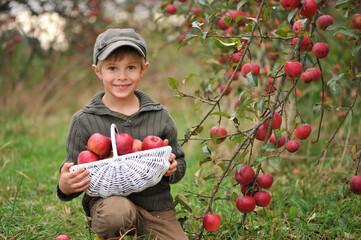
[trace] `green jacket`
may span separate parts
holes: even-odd
[[[171,207],[173,203],[173,199],[170,192],[170,184],[176,183],[182,179],[186,170],[186,164],[183,151],[177,139],[177,129],[174,121],[164,106],[153,100],[143,92],[137,90],[135,93],[140,101],[140,107],[138,111],[129,117],[112,111],[103,104],[102,99],[104,92],[100,92],[95,95],[89,104],[88,104],[74,114],[70,126],[66,143],[66,149],[67,153],[65,162],[73,162],[77,165],[77,157],[80,152],[86,149],[88,139],[92,134],[97,132],[110,137],[110,127],[112,123],[116,124],[119,133],[128,133],[134,138],[142,140],[149,135],[153,135],[158,136],[163,139],[168,139],[173,152],[176,156],[176,160],[178,164],[176,173],[169,177],[163,177],[161,181],[156,185],[138,193],[133,193],[127,196],[135,204],[147,210],[158,210]],[[58,198],[64,201],[70,201],[82,193],[76,193],[69,195],[64,195],[60,190],[58,184],[57,189]],[[82,202],[85,213],[89,216],[90,214],[89,203],[92,198],[85,193]]]

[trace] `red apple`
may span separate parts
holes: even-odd
[[[217,143],[220,143],[224,141],[226,139],[224,138],[220,138],[226,136],[227,134],[228,133],[226,128],[218,126],[213,126],[210,131],[210,136],[212,139],[213,135],[217,133]]]
[[[217,21],[217,25],[219,28],[224,30],[228,28],[229,26],[228,27],[224,21],[224,19],[228,16],[225,15],[223,16]]]
[[[284,66],[284,71],[287,76],[288,77],[292,78],[296,78],[300,76],[302,72],[302,64],[299,62],[297,62],[287,61]]]
[[[207,213],[203,218],[203,222],[204,228],[208,231],[213,232],[217,231],[221,223],[221,219],[219,215],[211,213]]]
[[[353,176],[350,180],[350,190],[354,193],[358,195],[361,195],[361,175],[355,175],[357,176]]]
[[[223,94],[223,91],[225,91],[225,89],[227,85],[228,84],[221,84],[220,86],[220,90]],[[229,86],[226,91],[225,94],[225,95],[229,95],[230,94],[232,90],[231,86]]]
[[[306,70],[306,71],[302,73],[301,78],[303,82],[308,83],[313,82],[311,81],[317,82],[321,78],[322,74],[320,69],[316,68],[310,68]]]
[[[202,13],[202,9],[201,8],[193,7],[191,10],[192,14],[195,16],[197,16],[201,14]]]
[[[232,58],[234,63],[238,63],[240,60],[242,56],[243,52],[242,50],[238,52],[232,54]]]
[[[272,129],[276,129],[280,128],[280,127],[282,123],[282,116],[277,112],[275,112],[273,116],[272,121],[271,127]],[[269,124],[269,119],[265,121],[264,125],[267,129]]]
[[[285,144],[286,140],[286,138],[282,135],[280,135],[280,139],[277,139],[274,133],[272,133],[271,137],[269,139],[270,142],[274,144],[277,148],[281,147]]]
[[[266,127],[263,125],[261,125],[257,130],[256,134],[255,132],[255,137],[257,140],[264,141],[266,139],[267,133],[267,127]],[[272,133],[272,129],[270,134],[271,135]]]
[[[141,151],[142,149],[142,141],[138,139],[133,139],[132,153],[135,152]]]
[[[243,76],[243,77],[247,77],[246,76],[252,69],[254,73],[257,77],[258,76],[260,72],[260,68],[258,64],[255,64],[247,63],[242,66],[241,72]]]
[[[132,152],[133,144],[133,139],[131,135],[124,133],[120,133],[115,136],[115,139],[117,150],[118,155],[122,155],[127,154]]]
[[[268,206],[271,200],[271,196],[268,192],[262,191],[255,193],[254,198],[257,206],[265,207]]]
[[[303,9],[300,11],[300,15],[303,17],[309,18],[314,16],[317,12],[318,10],[318,6],[316,0],[304,0],[304,3],[301,9]]]
[[[296,137],[300,139],[301,140],[307,139],[309,136],[311,132],[311,126],[308,124],[303,124],[301,125],[296,127],[294,131]]]
[[[304,36],[301,41],[300,50],[301,51],[306,51],[312,48],[311,41],[309,37],[308,36]],[[296,47],[298,40],[298,38],[294,38],[293,41],[293,46]]]
[[[317,24],[320,29],[325,30],[328,26],[333,24],[334,22],[332,16],[328,15],[322,15],[324,16],[320,16],[317,20]]]
[[[147,150],[152,149],[159,148],[164,146],[164,142],[161,138],[157,136],[154,136],[150,135],[152,136],[147,136],[142,142],[142,150]]]
[[[273,183],[273,176],[271,174],[267,173],[264,174],[259,176],[258,175],[257,182],[261,188],[267,189],[271,187]]]
[[[229,80],[230,79],[234,73],[234,70],[230,70],[227,72],[227,76]],[[238,80],[239,78],[239,72],[236,72],[235,76],[234,76],[233,80]]]
[[[250,196],[241,196],[237,198],[236,202],[236,206],[239,211],[243,213],[249,213],[253,211],[256,205],[256,202],[254,198]]]
[[[312,51],[313,55],[317,58],[323,58],[327,57],[327,56],[329,52],[329,48],[328,44],[320,42],[319,43],[315,43],[313,47],[312,46]]]
[[[177,11],[177,9],[175,5],[171,4],[170,4],[166,6],[165,9],[167,13],[172,15],[176,13]]]
[[[97,156],[94,152],[87,150],[83,150],[85,151],[80,152],[77,159],[78,163],[78,164],[82,164],[92,162],[98,161],[100,159],[98,155]]]
[[[105,156],[109,155],[111,148],[111,139],[99,133],[93,133],[88,140],[87,145],[88,150],[92,151],[93,152],[102,158]]]
[[[241,170],[236,169],[235,174],[235,178],[238,183],[242,185],[246,185],[252,182],[254,178],[255,174],[253,168],[248,165],[244,165],[239,169]]]
[[[220,57],[217,58],[218,62],[223,65],[224,63],[225,65],[229,57],[228,53],[222,53]]]
[[[59,235],[53,240],[70,240],[70,237],[66,235],[61,234],[63,235]]]
[[[352,24],[353,28],[357,29],[361,29],[361,14],[354,14],[353,17]]]
[[[287,142],[286,146],[286,150],[289,152],[293,153],[297,151],[299,149],[300,145],[300,143],[296,140],[289,140],[291,141]]]
[[[302,25],[301,27],[302,24],[302,20],[297,20],[295,23],[294,21],[293,28],[294,33],[298,34],[302,29]]]
[[[301,5],[301,1],[299,0],[280,0],[280,3],[283,8],[287,11],[291,11],[297,8]]]

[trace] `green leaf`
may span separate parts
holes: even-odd
[[[313,108],[313,114],[316,115],[320,112],[321,106],[319,105],[315,105]]]
[[[298,9],[294,9],[296,10],[291,11],[288,15],[287,19],[289,23],[290,23],[299,10]]]
[[[281,159],[282,161],[281,157],[277,156],[272,156],[274,157],[269,158],[269,163],[274,169],[279,170],[281,163]]]
[[[194,131],[193,135],[195,136],[199,134],[203,131],[204,127],[202,126],[199,127]]]
[[[246,101],[242,102],[241,106],[237,109],[237,115],[240,116],[241,116],[241,115],[244,111],[250,104],[254,102],[254,100],[252,99],[247,99]]]
[[[247,89],[245,90],[244,90],[239,94],[238,99],[241,99],[244,94],[253,92],[255,90]]]
[[[176,194],[174,205],[177,205],[178,203],[185,209],[191,213],[192,213],[192,209],[189,204],[186,197],[183,195],[179,193],[177,193],[177,196]]]
[[[264,12],[263,13],[263,17],[264,21],[267,21],[269,14],[273,9],[270,5],[269,7],[265,8]]]
[[[333,25],[329,25],[326,29],[326,30],[331,31],[335,30],[346,29],[347,27],[341,24],[331,24]]]
[[[229,194],[223,194],[215,198],[215,200],[230,200],[231,198]]]
[[[288,27],[282,27],[278,29],[273,33],[281,37],[287,37],[288,35],[289,32],[290,34],[290,28]]]
[[[228,113],[224,112],[214,112],[209,115],[217,115],[225,117],[229,119],[230,117],[230,115]]]
[[[351,0],[338,0],[336,3],[335,7],[337,8],[341,8],[345,9],[346,8],[355,7]]]
[[[347,28],[346,29],[342,29],[338,31],[338,33],[342,33],[344,35],[354,37],[360,37],[360,33],[357,31],[353,29]]]
[[[352,56],[354,56],[360,51],[361,47],[361,45],[357,45],[359,46],[356,46],[353,48],[351,54],[352,52]]]
[[[240,15],[235,19],[235,23],[237,23],[242,19],[246,18],[246,16]]]
[[[228,17],[223,18],[223,22],[228,26],[230,26],[232,21],[233,20],[231,16],[226,16]]]
[[[330,85],[330,90],[333,95],[337,97],[340,96],[340,88],[339,84],[335,83]]]
[[[209,162],[213,160],[209,157],[206,158],[201,160],[200,159],[199,164],[200,166],[207,162]]]
[[[241,143],[244,139],[244,135],[240,134],[236,134],[238,135],[234,135],[234,138],[237,143]]]
[[[265,152],[272,152],[276,150],[276,148],[274,144],[272,143],[267,144],[263,145],[261,150]]]
[[[217,177],[215,173],[212,173],[210,174],[204,178],[204,180],[208,180],[213,179]]]
[[[225,50],[234,49],[237,44],[237,42],[226,43],[218,39],[213,40],[215,41],[216,46],[223,50]]]
[[[211,155],[212,153],[210,149],[209,149],[207,145],[203,146],[202,149],[203,153],[208,154],[206,155]],[[214,135],[218,135],[216,134],[218,133],[214,134]]]
[[[255,167],[258,167],[267,157],[263,156],[258,158],[253,162],[253,166]]]
[[[177,89],[178,88],[178,84],[180,84],[177,82],[179,81],[174,78],[170,78],[169,76],[168,81],[169,85],[174,89]]]
[[[257,103],[257,107],[261,115],[263,113],[264,109],[264,102],[265,104],[264,99],[262,99]]]
[[[185,83],[190,79],[194,77],[197,77],[199,75],[192,73],[188,75],[183,79],[182,83],[183,81],[183,84],[187,84]]]
[[[200,36],[196,35],[192,35],[188,36],[187,34],[186,40],[185,38],[180,44],[178,48],[178,50],[186,44],[191,40]]]
[[[237,10],[240,10],[244,4],[248,3],[250,1],[248,0],[243,0],[237,4]]]
[[[256,87],[258,86],[258,79],[257,77],[253,71],[252,69],[246,76],[246,78],[251,86]]]
[[[193,21],[195,22],[192,22],[192,28],[196,28],[202,31],[201,27],[205,24],[203,23],[201,23],[197,21]]]
[[[185,132],[184,136],[186,139],[190,138],[191,134],[190,136],[190,128],[187,128]]]

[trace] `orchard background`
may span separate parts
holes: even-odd
[[[0,113],[0,239],[53,239],[60,234],[66,234],[72,239],[92,239],[96,237],[86,226],[86,221],[79,198],[65,203],[57,199],[55,189],[59,175],[58,168],[65,157],[65,139],[72,114],[84,105],[103,86],[91,69],[92,51],[96,35],[108,28],[133,27],[147,39],[150,65],[139,88],[167,107],[176,121],[179,131],[179,139],[185,149],[188,167],[186,175],[181,182],[172,186],[178,217],[190,239],[361,239],[361,197],[350,191],[349,182],[352,176],[360,174],[361,99],[360,94],[361,62],[360,19],[353,20],[361,11],[358,0],[318,1],[317,11],[308,18],[302,9],[285,10],[279,1],[231,0],[175,1],[67,0],[38,1],[3,0],[0,4]],[[250,213],[241,213],[236,206],[237,199],[243,195],[234,174],[244,165],[252,166],[256,176],[270,173],[273,177],[273,185],[268,189],[260,189],[256,180],[247,185],[249,196],[260,190],[271,194],[271,203],[265,207],[256,206]],[[303,74],[308,68],[318,68],[322,73],[317,80],[314,75],[290,77],[284,66],[287,61],[301,62]],[[285,146],[277,148],[267,140],[272,133],[278,138],[283,135],[286,141],[297,140],[301,145],[296,152],[290,153]],[[281,115],[282,123],[278,129],[267,128],[262,140],[257,139],[255,134],[267,120],[271,120],[275,113]],[[218,231],[205,231],[202,219],[208,213],[219,214],[221,221]],[[312,48],[319,41],[329,46],[329,54],[323,58],[315,58]],[[295,127],[308,123],[313,131],[306,140],[296,138]],[[323,30],[317,22],[321,15],[330,15],[334,22]],[[216,134],[210,137],[210,129],[215,126],[226,128],[227,134],[218,139]],[[260,71],[254,65],[248,73],[242,68],[246,63],[257,64]],[[292,26],[301,19],[301,29],[295,33]],[[303,39],[309,37],[309,43],[303,45]]]

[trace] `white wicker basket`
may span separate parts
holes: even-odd
[[[139,192],[158,183],[169,168],[169,159],[172,149],[169,145],[164,147],[149,150],[141,151],[129,154],[118,156],[115,140],[115,136],[118,132],[115,124],[111,124],[111,137],[113,153],[113,157],[99,161],[72,166],[69,171],[71,172],[83,167],[91,172],[85,179],[91,177],[90,185],[86,192],[88,195],[93,196],[108,197],[113,195],[126,196],[134,192]]]

